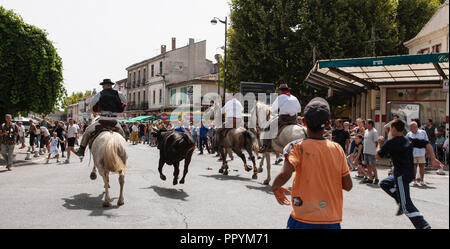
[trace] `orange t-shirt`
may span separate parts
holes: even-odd
[[[293,209],[291,214],[293,218],[300,222],[314,224],[332,224],[341,223],[342,219],[343,200],[342,185],[342,178],[350,173],[344,152],[340,145],[334,142],[324,139],[317,139],[307,138],[302,141],[287,145],[284,152],[286,159],[295,167],[295,176],[292,188],[292,203]],[[299,206],[295,205],[294,201],[299,199],[295,197],[300,197],[303,203]]]

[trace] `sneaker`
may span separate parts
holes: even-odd
[[[420,185],[422,186],[426,186],[425,182],[424,181],[420,181]]]
[[[368,183],[369,182],[368,178],[364,177],[363,181],[361,182],[364,183]]]
[[[63,162],[66,164],[69,164],[70,163],[69,159],[67,159]]]
[[[436,174],[439,175],[445,175],[445,172],[442,170],[437,170]]]
[[[379,181],[379,179],[375,179],[374,184],[378,185]]]
[[[65,158],[65,155],[62,155],[62,158]]]
[[[46,164],[49,164],[50,159],[46,159]]]
[[[58,158],[56,162],[59,163],[60,161]]]
[[[11,166],[8,166],[6,167],[8,171],[11,171]]]
[[[416,180],[414,180],[413,186],[418,186],[418,184]]]
[[[84,158],[84,156],[80,156],[79,158],[81,163],[82,162]]]
[[[367,180],[368,185],[369,184],[373,184],[373,179],[369,179],[371,180]]]

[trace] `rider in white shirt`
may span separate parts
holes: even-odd
[[[263,145],[259,152],[271,152],[271,140],[276,138],[279,133],[284,126],[291,125],[297,125],[297,116],[301,111],[301,106],[297,98],[289,92],[290,89],[287,84],[281,84],[279,88],[280,94],[277,98],[272,105],[270,109],[271,113],[279,113],[278,117],[271,120],[267,126],[262,130],[261,135]],[[269,129],[273,122],[278,122],[278,130]]]
[[[241,127],[243,126],[242,121],[242,113],[244,109],[241,103],[231,94],[228,95],[229,100],[226,103],[222,109],[222,112],[226,113],[225,114],[225,123],[224,128],[236,128]]]

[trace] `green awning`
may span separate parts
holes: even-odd
[[[377,89],[381,86],[386,85],[402,85],[419,84],[424,85],[437,84],[441,84],[443,80],[448,79],[449,75],[449,53],[441,53],[439,54],[411,55],[403,55],[380,57],[343,59],[325,60],[318,61],[310,72],[305,80],[306,83],[314,88],[321,89],[333,89],[339,92],[354,94],[358,94],[364,92],[368,89]]]
[[[440,63],[449,63],[449,53],[441,53],[439,54],[410,55],[379,57],[365,58],[345,59],[327,60],[319,61],[319,69],[325,68],[338,67],[361,67],[384,66],[394,65],[417,64]]]

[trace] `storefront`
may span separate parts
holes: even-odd
[[[432,119],[437,126],[445,124],[448,130],[449,117],[448,89],[445,92],[443,81],[448,80],[449,70],[448,52],[438,54],[393,56],[383,57],[330,60],[318,61],[305,80],[307,84],[315,88],[333,89],[333,91],[341,92],[351,97],[351,119],[356,121],[356,118],[373,119],[376,123],[377,130],[381,130],[385,123],[392,119],[393,114],[397,114],[408,123],[413,119],[419,118],[421,124],[425,124],[426,119]]]

